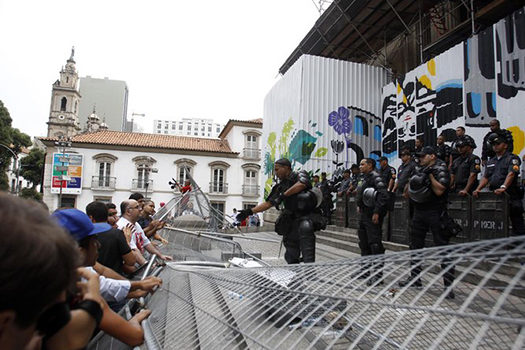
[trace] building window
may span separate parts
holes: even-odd
[[[250,163],[242,165],[244,172],[243,189],[242,193],[246,196],[259,196],[259,188],[258,181],[259,183],[258,174],[260,169],[260,165],[253,163]]]
[[[61,104],[60,111],[66,111],[67,102],[67,98],[65,97],[64,96],[61,100]]]
[[[107,162],[102,162],[100,163],[99,164],[99,177],[98,181],[100,187],[109,187],[111,172],[111,163]]]
[[[211,206],[214,210],[217,220],[220,226],[222,226],[223,221],[224,223],[225,204],[224,202],[216,202],[212,201],[211,203],[210,201]]]
[[[180,158],[174,162],[177,167],[177,180],[182,186],[187,179],[193,174],[193,168],[198,164],[194,161],[190,159],[186,158]]]
[[[144,190],[145,192],[152,190],[152,181],[150,178],[150,174],[152,170],[153,166],[157,161],[151,157],[147,156],[139,156],[132,159],[136,166],[137,172],[136,171],[137,176],[132,182],[132,190],[136,189],[139,190]]]
[[[179,126],[179,130],[183,130],[183,127],[182,122]]]
[[[220,127],[217,127],[216,132],[219,133],[220,133]]]
[[[208,128],[208,132],[211,132],[212,131],[212,127],[210,125]]]
[[[161,129],[162,125],[163,124],[158,124],[157,127],[157,129]]]
[[[227,193],[228,186],[226,180],[227,171],[226,170],[230,165],[223,161],[215,161],[209,164],[211,171],[210,193]]]

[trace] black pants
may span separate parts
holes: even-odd
[[[294,219],[291,231],[287,234],[283,235],[283,243],[286,250],[285,255],[285,259],[288,264],[298,264],[301,260],[301,254],[302,256],[302,261],[306,263],[315,262],[315,240],[314,227],[311,219],[305,216]]]
[[[442,212],[446,209],[432,209],[424,210],[418,209],[416,204],[414,209],[414,213],[411,224],[411,237],[410,248],[411,250],[424,248],[426,235],[429,230],[432,232],[433,240],[435,246],[443,246],[449,244],[449,235],[441,229],[441,224],[440,219]],[[444,285],[449,286],[454,281],[455,269],[453,267],[444,274]],[[413,261],[412,259],[411,264],[415,265],[411,271],[411,276],[415,277],[420,274],[422,269],[421,265],[421,261]],[[450,263],[450,259],[443,258],[441,265],[442,269],[446,269]]]
[[[523,204],[521,199],[511,199],[509,202],[509,217],[512,224],[512,231],[511,235],[516,236],[525,235],[525,228],[523,216]]]
[[[373,210],[365,207],[361,209],[359,221],[358,235],[359,241],[359,245],[361,252],[362,256],[379,254],[383,254],[385,250],[382,243],[382,227],[384,215],[379,215],[379,221],[377,225],[372,222]]]

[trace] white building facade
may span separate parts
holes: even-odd
[[[154,120],[153,127],[153,134],[182,135],[196,137],[217,138],[223,129],[224,125],[214,122],[213,119],[187,118],[183,118],[180,120]]]
[[[105,130],[77,135],[72,138],[72,145],[65,153],[83,159],[81,166],[70,167],[68,177],[81,175],[79,190],[77,194],[62,193],[62,207],[71,206],[85,211],[86,205],[95,200],[114,203],[118,206],[134,192],[139,192],[155,201],[157,207],[160,202],[167,202],[176,194],[167,183],[173,178],[182,183],[185,177],[184,169],[189,168],[192,176],[204,193],[208,195],[211,205],[223,213],[230,214],[233,210],[252,206],[262,201],[260,154],[260,137],[262,129],[262,121],[229,121],[218,139],[208,139],[191,137],[118,132]],[[44,177],[44,201],[52,211],[59,206],[59,194],[51,190],[51,182],[60,182],[53,165],[54,153],[60,152],[55,145],[56,138],[48,137],[39,139],[47,146]]]

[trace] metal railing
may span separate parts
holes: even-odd
[[[259,194],[259,186],[257,185],[243,185],[242,187],[242,191],[243,195],[248,196],[258,196]]]
[[[132,190],[145,190],[152,191],[153,189],[153,180],[132,179]]]
[[[261,157],[261,153],[260,149],[250,148],[243,148],[243,158],[248,159],[260,159]]]
[[[210,182],[209,187],[209,193],[214,193],[227,194],[228,192],[228,184],[224,182]]]
[[[115,190],[116,177],[106,177],[92,176],[91,188],[97,190],[111,190],[111,191]]]

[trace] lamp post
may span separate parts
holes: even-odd
[[[145,196],[144,194],[145,199],[149,198],[147,196],[149,184],[149,172],[154,173],[158,173],[158,169],[156,168],[149,168],[148,171],[148,179],[147,177],[145,184],[144,182],[145,192]]]
[[[10,152],[14,156],[17,167],[16,168],[16,178],[15,193],[18,197],[19,191],[19,176],[20,164],[18,160],[18,156],[11,148],[6,145],[0,143],[0,147],[1,146]]]
[[[57,146],[61,152],[61,156],[58,160],[63,164],[60,168],[60,174],[61,172],[60,180],[59,199],[59,203],[58,208],[62,208],[62,193],[64,177],[64,172],[65,170],[67,176],[67,168],[64,164],[69,161],[69,159],[65,154],[67,148],[72,146],[71,145],[71,138],[59,137],[59,141],[55,142],[55,146]]]

